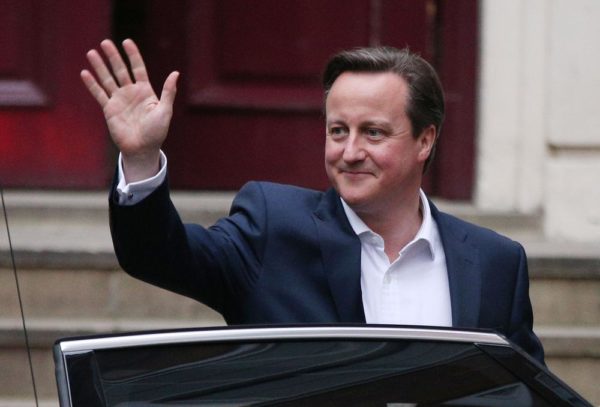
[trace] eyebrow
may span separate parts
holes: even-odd
[[[361,127],[373,127],[371,126],[380,127],[391,128],[391,124],[389,122],[385,121],[371,120],[369,120],[361,124]]]
[[[386,121],[376,120],[368,120],[364,122],[361,122],[359,125],[360,128],[369,127],[382,127],[388,129],[392,127],[390,123]],[[334,119],[330,120],[327,120],[326,123],[327,126],[334,124],[341,124],[346,125],[346,121],[345,121],[341,119]]]
[[[328,126],[336,124],[346,125],[346,122],[343,120],[339,119],[335,119],[333,120],[326,120],[326,126]]]

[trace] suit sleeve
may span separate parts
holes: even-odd
[[[120,265],[131,276],[160,287],[195,299],[222,313],[227,321],[235,321],[239,302],[259,276],[266,223],[264,200],[257,185],[251,185],[242,189],[234,201],[231,215],[208,229],[196,224],[183,224],[169,196],[168,181],[164,181],[155,191],[138,204],[130,206],[118,205],[114,187],[110,199],[110,225],[114,248]]]
[[[508,337],[511,341],[517,344],[538,361],[544,364],[544,353],[542,345],[539,339],[533,331],[533,313],[529,293],[529,280],[526,253],[523,248],[519,244],[519,260],[518,271],[510,318],[510,323]]]

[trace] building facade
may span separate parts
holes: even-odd
[[[474,204],[481,208],[542,214],[544,234],[550,239],[600,243],[600,117],[597,98],[600,93],[600,49],[597,45],[600,29],[596,22],[600,15],[600,3],[593,0],[559,0],[505,1],[483,0],[481,4],[481,39],[480,80],[478,104],[477,156]]]

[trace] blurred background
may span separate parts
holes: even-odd
[[[522,242],[528,254],[536,329],[545,344],[548,367],[597,405],[600,399],[596,376],[600,371],[600,119],[597,97],[600,92],[600,2],[593,0],[287,0],[146,0],[108,0],[68,1],[0,0],[0,183],[4,191],[25,315],[33,348],[34,373],[40,397],[47,405],[57,405],[50,348],[57,337],[100,332],[223,324],[221,317],[197,303],[135,281],[120,271],[113,254],[107,223],[107,191],[113,176],[117,154],[108,137],[101,111],[79,80],[79,71],[88,65],[84,54],[105,38],[133,38],[140,47],[157,93],[171,70],[181,71],[173,124],[165,146],[174,199],[184,219],[208,225],[227,213],[234,192],[250,179],[272,180],[325,190],[327,182],[323,168],[324,131],[320,75],[328,56],[343,49],[371,45],[409,46],[437,68],[446,91],[447,115],[434,163],[424,187],[441,209],[498,231]],[[0,405],[29,405],[33,398],[6,227],[0,230]]]

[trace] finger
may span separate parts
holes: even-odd
[[[132,82],[127,66],[124,61],[114,43],[110,40],[103,40],[100,45],[105,54],[108,59],[115,77],[121,86],[127,85],[132,83]]]
[[[109,96],[117,90],[118,86],[99,53],[95,50],[90,50],[86,55],[88,60],[95,72],[98,79],[98,82],[103,88]]]
[[[130,62],[133,75],[135,81],[149,81],[147,70],[141,54],[137,46],[134,41],[130,39],[123,40],[123,47],[128,57]]]
[[[91,94],[97,101],[102,108],[108,102],[109,98],[104,89],[98,83],[92,74],[87,70],[82,70],[80,74],[82,80]]]
[[[176,93],[176,86],[179,75],[179,72],[175,71],[169,75],[165,81],[161,94],[160,103],[166,106],[172,107],[173,105]]]

